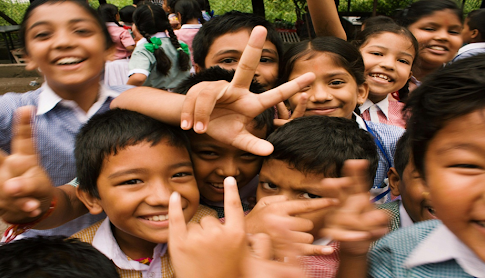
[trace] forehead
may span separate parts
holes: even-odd
[[[457,15],[456,13],[449,9],[444,9],[446,10],[436,11],[431,14],[424,16],[414,23],[409,26],[410,27],[414,26],[415,25],[427,25],[427,24],[447,26],[454,27],[461,27],[462,25],[460,19]]]
[[[292,70],[290,75],[290,79],[293,79],[302,74],[308,72],[314,72],[317,78],[326,77],[331,77],[337,75],[343,75],[351,77],[351,74],[343,67],[337,63],[335,56],[325,52],[319,52],[311,51],[311,52],[301,57],[295,61],[294,66]]]
[[[42,24],[55,24],[58,26],[62,26],[66,24],[78,22],[80,21],[87,22],[97,23],[97,21],[89,12],[79,5],[74,3],[73,1],[62,1],[64,2],[47,3],[37,7],[31,13],[27,21],[26,27],[28,32],[29,29],[35,25]]]
[[[273,183],[284,189],[299,190],[308,190],[313,191],[321,188],[320,182],[326,177],[322,174],[305,174],[298,170],[292,167],[286,162],[281,160],[273,159],[266,159],[263,163],[262,168],[260,172],[260,180]]]
[[[410,38],[409,38],[403,34],[398,34],[390,32],[385,32],[383,33],[377,34],[370,37],[367,41],[361,48],[370,47],[382,47],[387,48],[393,50],[398,50],[410,54],[414,57],[415,51],[413,45]]]

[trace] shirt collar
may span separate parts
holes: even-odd
[[[389,101],[388,99],[389,95],[387,95],[386,98],[377,103],[374,104],[371,100],[367,99],[359,108],[360,112],[362,113],[373,105],[376,105],[383,113],[387,119],[389,119],[388,112],[389,105]]]
[[[354,112],[353,113],[354,118],[355,116],[355,120],[358,124],[360,129],[362,129],[367,131],[367,127],[363,119],[358,115]]]
[[[399,208],[400,218],[401,228],[409,227],[410,226],[414,224],[413,220],[411,219],[403,205],[402,201],[399,201]]]
[[[478,42],[476,43],[470,43],[460,48],[456,56],[457,56],[467,51],[474,49],[485,48],[485,42]]]
[[[428,235],[414,250],[406,260],[404,264],[404,268],[410,268],[426,264],[437,263],[451,260],[455,260],[466,273],[476,277],[485,277],[485,262],[482,261],[443,224],[442,224]]]
[[[180,29],[200,29],[202,26],[202,24],[186,24],[182,25]]]
[[[98,229],[93,239],[92,245],[112,261],[120,269],[141,271],[143,273],[152,273],[155,275],[149,277],[161,277],[161,258],[167,250],[167,244],[158,244],[154,249],[153,258],[152,262],[148,265],[132,260],[128,259],[127,255],[123,253],[113,235],[110,223],[109,218],[106,218]],[[147,275],[143,275],[144,278]]]
[[[105,23],[107,25],[105,26],[114,27],[120,27],[120,26],[113,22],[109,22]]]

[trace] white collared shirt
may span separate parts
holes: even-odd
[[[399,201],[399,208],[400,218],[401,228],[403,228],[411,226],[415,223],[413,221],[410,217],[403,205],[402,201]]]
[[[202,26],[202,24],[183,24],[180,29],[200,29]]]
[[[406,260],[404,264],[404,268],[410,268],[422,265],[442,262],[450,260],[455,260],[465,272],[475,277],[480,278],[485,277],[485,263],[480,259],[444,225],[440,225],[425,239],[418,245]]]
[[[457,56],[467,51],[474,49],[485,48],[485,42],[478,42],[476,43],[470,43],[460,48],[456,56]]]
[[[141,271],[143,278],[162,278],[161,265],[161,256],[163,256],[167,250],[167,244],[158,244],[154,249],[152,262],[148,265],[133,260],[129,260],[126,254],[122,251],[113,235],[109,219],[107,217],[97,231],[93,239],[92,245],[107,257],[114,262],[117,267],[121,269]]]
[[[369,113],[371,121],[379,123],[378,113],[377,115],[378,110],[376,109],[379,109],[383,113],[387,120],[389,120],[389,114],[388,116],[389,106],[389,99],[388,101],[389,94],[386,98],[374,104],[371,100],[367,99],[359,108],[361,115],[365,110],[369,109]]]
[[[36,115],[42,115],[48,112],[54,108],[58,104],[72,109],[74,114],[78,120],[82,123],[86,122],[100,109],[107,99],[109,97],[116,97],[120,94],[112,90],[100,83],[100,90],[98,95],[97,100],[90,108],[87,112],[81,109],[75,101],[71,100],[67,100],[62,98],[58,95],[48,86],[47,82],[44,82],[42,86],[43,91],[39,94],[39,98]]]

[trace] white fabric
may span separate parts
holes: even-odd
[[[128,80],[129,66],[129,57],[124,59],[120,59],[112,61],[108,61],[105,63],[104,84],[107,86],[115,86],[126,85]]]
[[[186,24],[182,25],[180,29],[200,29],[202,26],[202,24]]]
[[[474,49],[485,48],[485,42],[478,42],[476,43],[470,43],[460,48],[456,56],[457,56],[467,51]]]
[[[413,220],[410,217],[404,207],[402,201],[399,201],[400,204],[399,205],[400,218],[401,228],[409,227],[410,226],[414,224]]]
[[[388,112],[389,108],[389,94],[386,98],[377,103],[374,104],[371,100],[367,99],[359,108],[361,115],[365,110],[369,109],[370,118],[372,122],[380,123],[379,122],[378,113],[377,115],[378,110],[381,110],[385,117],[389,120]]]

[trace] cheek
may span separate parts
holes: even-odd
[[[214,170],[213,165],[214,164],[210,163],[207,161],[199,158],[193,157],[194,171],[194,172],[196,179],[204,178],[204,177],[208,175]]]
[[[294,95],[288,99],[288,104],[289,102],[290,109],[294,110],[297,105],[298,102],[300,98],[300,93],[298,93]]]

